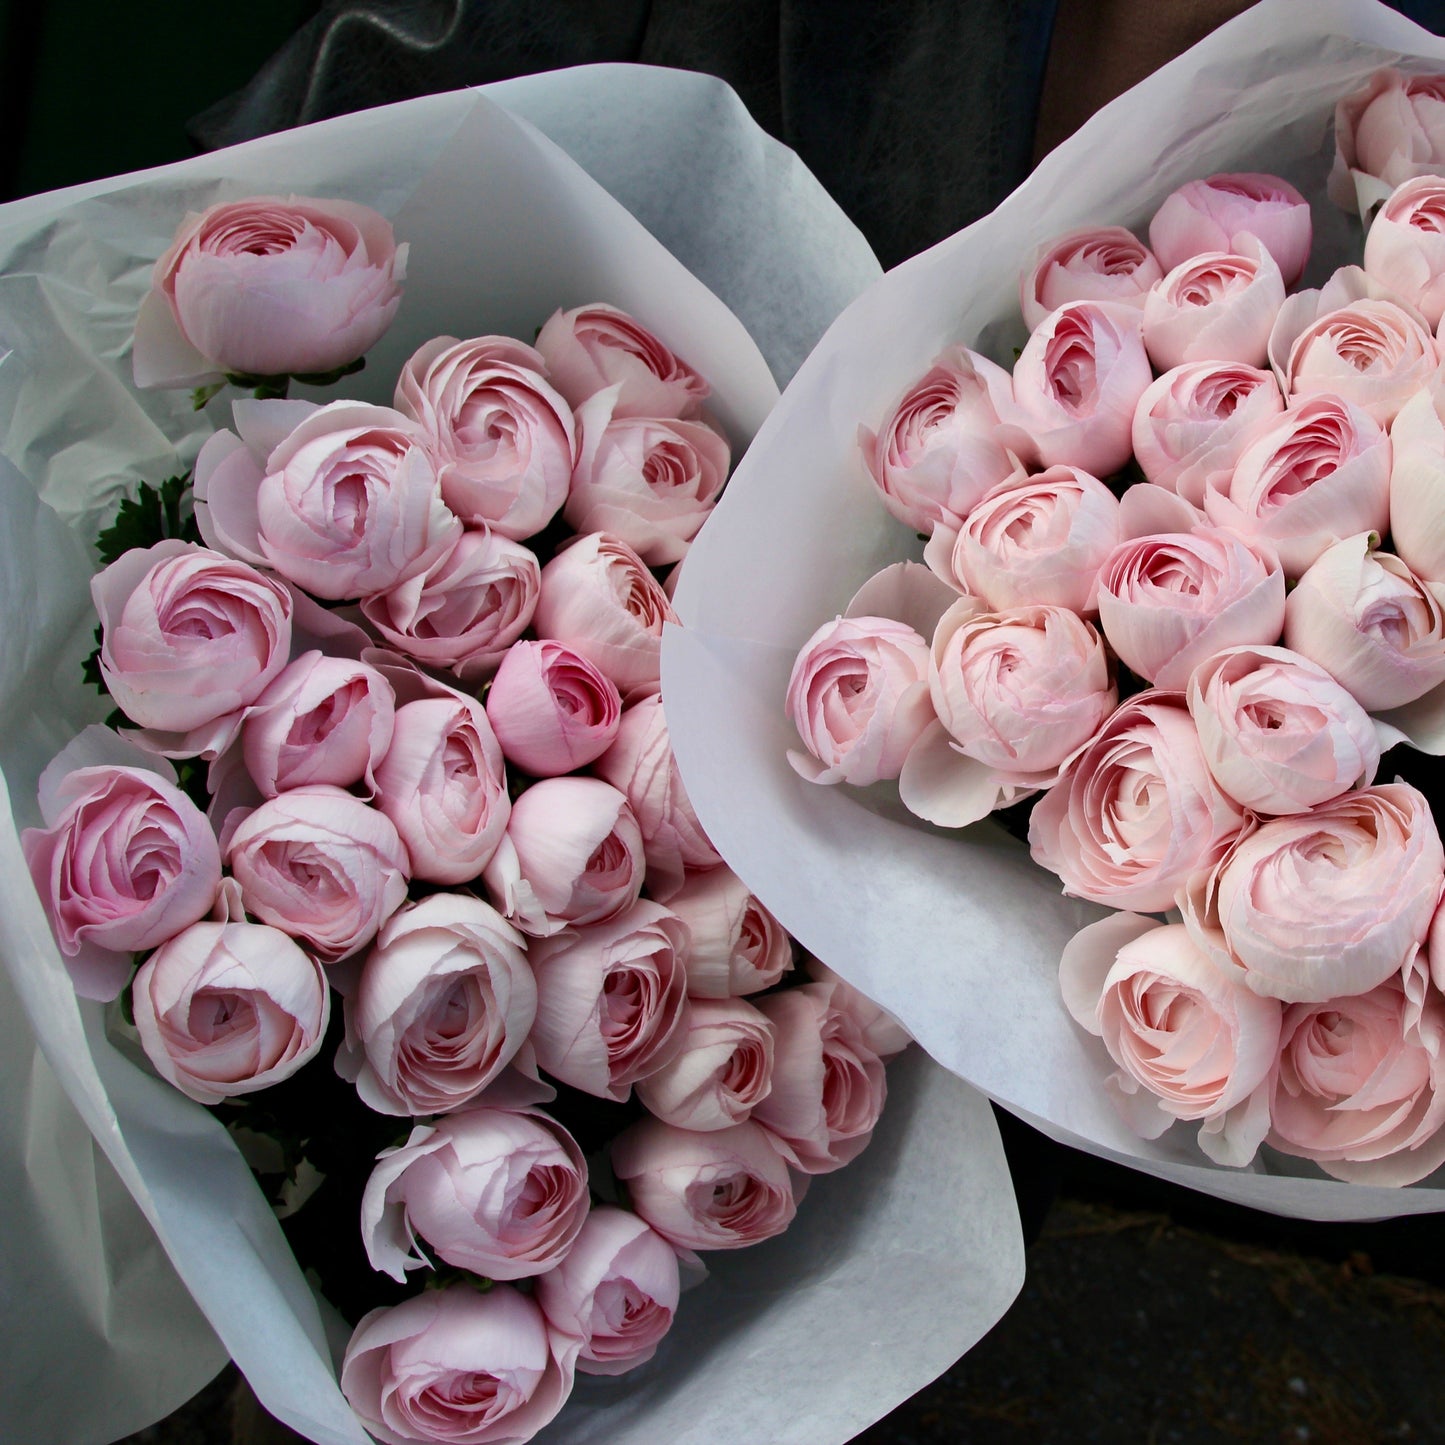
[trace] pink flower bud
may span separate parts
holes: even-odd
[[[486,711],[507,760],[534,777],[560,776],[586,766],[607,750],[616,736],[623,712],[616,686],[585,658],[560,643],[546,640],[516,643],[505,656],[487,694]]]

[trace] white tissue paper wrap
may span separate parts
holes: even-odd
[[[728,87],[698,75],[603,65],[418,100],[271,137],[209,157],[0,206],[0,760],[9,804],[0,834],[0,1156],[8,1186],[0,1203],[0,1291],[12,1304],[0,1326],[0,1434],[35,1445],[85,1445],[129,1433],[177,1406],[233,1355],[269,1411],[316,1442],[366,1441],[335,1383],[333,1352],[346,1336],[310,1291],[238,1153],[214,1119],[110,1044],[101,1007],[76,1001],[22,859],[17,830],[38,822],[34,784],[48,757],[104,708],[77,680],[94,625],[87,588],[93,536],[128,487],[174,473],[229,416],[229,391],[198,418],[184,392],[136,393],[130,382],[129,336],[151,269],[185,210],[254,193],[324,194],[366,202],[386,213],[412,251],[399,319],[342,392],[384,402],[402,361],[431,334],[531,333],[554,308],[603,299],[630,309],[715,382],[713,412],[739,447],[758,429],[786,379],[835,314],[879,274],[865,242],[794,156],[759,132]],[[1011,1186],[988,1102],[914,1050],[890,1069],[891,1101],[872,1147],[846,1172],[818,1181],[786,1236],[712,1262],[712,1276],[685,1299],[673,1338],[638,1378],[585,1381],[543,1441],[843,1441],[942,1371],[998,1319],[1022,1283],[1022,1248]],[[655,238],[586,174],[587,169],[638,213]]]
[[[1061,896],[1061,885],[993,822],[949,835],[909,816],[888,784],[864,791],[803,782],[785,758],[798,744],[782,703],[794,655],[816,628],[842,611],[859,584],[888,563],[921,556],[921,543],[878,502],[855,440],[860,423],[873,428],[942,349],[961,342],[1008,366],[1026,334],[1018,309],[1018,266],[1036,244],[1083,224],[1122,223],[1142,235],[1155,208],[1184,181],[1224,171],[1270,171],[1293,181],[1311,201],[1316,240],[1305,286],[1361,253],[1358,224],[1326,200],[1335,103],[1383,66],[1445,71],[1445,42],[1368,0],[1265,0],[1093,116],[989,216],[895,269],[848,308],[794,377],[695,545],[675,599],[686,628],[665,637],[663,687],[681,772],[704,827],[735,869],[798,939],[903,1022],[935,1059],[1056,1140],[1228,1200],[1299,1218],[1365,1219],[1445,1209],[1445,1181],[1398,1191],[1328,1180],[1311,1165],[1265,1151],[1248,1172],[1215,1166],[1198,1149],[1191,1126],[1177,1124],[1155,1143],[1137,1138],[1114,1111],[1103,1084],[1113,1067],[1100,1044],[1072,1022],[1058,992],[1058,958],[1067,939],[1102,910]]]

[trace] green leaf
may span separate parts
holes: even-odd
[[[201,540],[195,523],[190,494],[190,473],[165,479],[158,488],[142,481],[136,497],[122,499],[115,518],[99,535],[96,545],[101,564],[107,566],[131,549],[146,549],[167,538],[196,542]]]
[[[226,386],[226,380],[217,382],[195,388],[191,394],[191,399],[193,410],[200,411]]]

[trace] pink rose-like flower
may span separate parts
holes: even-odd
[[[680,1292],[678,1257],[671,1245],[634,1213],[601,1204],[592,1210],[575,1242],[559,1266],[536,1280],[535,1297],[553,1330],[583,1341],[576,1368],[584,1374],[611,1375],[623,1373],[651,1358],[672,1323]]]
[[[503,757],[481,702],[448,689],[440,696],[418,698],[397,709],[392,742],[376,771],[377,807],[390,819],[407,849],[413,877],[446,884],[462,883],[476,877],[498,848],[511,815]]]
[[[851,1016],[869,1047],[885,1061],[906,1049],[911,1042],[911,1036],[896,1019],[816,958],[809,956],[805,963],[805,972],[812,981],[829,989],[829,1005]]]
[[[1151,483],[1168,488],[1198,508],[1208,490],[1226,489],[1239,457],[1255,429],[1284,410],[1284,400],[1271,372],[1237,362],[1205,361],[1178,366],[1156,379],[1141,397],[1133,420],[1132,439],[1135,458]]]
[[[247,912],[295,937],[324,962],[334,962],[363,948],[406,897],[409,874],[407,850],[387,816],[337,787],[310,784],[270,799],[245,816],[224,841],[224,859],[236,880]]]
[[[852,617],[827,622],[806,641],[793,666],[786,694],[786,710],[808,753],[788,752],[789,761],[800,776],[819,783],[847,782],[859,786],[898,777],[908,752],[934,718],[927,685],[928,643],[910,626],[885,617]]]
[[[1195,939],[1222,963],[1242,969],[1245,981],[1256,992],[1288,1002],[1318,1002],[1367,992],[1401,970],[1425,938],[1445,882],[1445,854],[1425,797],[1407,783],[1393,783],[1347,792],[1304,813],[1249,824],[1209,872],[1199,874],[1179,904]]]
[[[299,197],[252,197],[187,215],[167,251],[157,260],[150,290],[137,316],[133,363],[137,386],[196,386],[228,373],[259,377],[325,375],[363,356],[387,329],[399,305],[408,246],[396,246],[391,224],[373,209],[347,201]]]
[[[686,924],[690,936],[687,957],[687,990],[690,997],[715,999],[753,994],[774,985],[793,965],[792,941],[779,923],[748,890],[746,884],[724,864],[688,875],[682,887],[667,899],[667,906]]]
[[[1436,172],[1445,160],[1445,76],[1410,74],[1389,67],[1373,73],[1365,87],[1338,101],[1335,113],[1336,154],[1329,180],[1330,199],[1347,210],[1365,210],[1412,176]]]
[[[156,947],[208,914],[221,883],[219,846],[209,821],[181,790],[157,772],[127,766],[93,766],[70,771],[54,789],[42,792],[46,828],[24,830],[21,837],[26,863],[78,992],[85,997],[114,998],[130,977],[132,953]]]
[[[726,1128],[745,1120],[770,1093],[774,1054],[774,1030],[764,1014],[741,998],[691,999],[678,1051],[662,1067],[639,1080],[635,1086],[638,1098],[653,1116],[680,1128],[703,1131]]]
[[[367,1430],[387,1445],[523,1445],[557,1415],[571,1390],[576,1343],[550,1333],[539,1305],[512,1286],[502,1283],[484,1293],[465,1283],[411,1297],[398,1305],[373,1310],[359,1321],[348,1345],[341,1373],[341,1390]]]
[[[557,641],[518,642],[505,655],[486,696],[487,713],[507,760],[535,777],[559,776],[586,766],[606,751],[616,737],[622,714],[620,696],[615,685],[587,659]]]
[[[660,640],[664,622],[678,620],[670,601],[635,552],[626,544],[603,533],[592,533],[575,540],[557,553],[543,570],[541,595],[533,620],[537,636],[561,642],[586,658],[615,683],[625,702],[657,688],[660,670]]]
[[[1207,763],[1223,790],[1245,809],[1270,815],[1302,813],[1356,786],[1373,783],[1380,756],[1380,744],[1373,723],[1358,702],[1324,668],[1287,649],[1270,646],[1241,646],[1225,649],[1202,663],[1188,680],[1187,697]]]
[[[257,698],[288,661],[293,603],[283,586],[244,563],[175,539],[128,551],[92,579],[91,593],[103,631],[98,664],[110,695],[128,718],[142,727],[167,736],[178,756],[220,752],[232,739],[240,723],[240,710]]]
[[[678,1049],[685,1026],[687,1006],[684,955],[687,943],[686,928],[673,913],[650,900],[639,900],[618,917],[533,943],[530,955],[538,986],[538,1011],[531,1037],[539,1067],[565,1083],[602,1099],[624,1100],[635,1082],[664,1065]]]
[[[1287,579],[1297,579],[1332,542],[1364,531],[1383,531],[1388,521],[1388,492],[1391,450],[1388,436],[1366,412],[1330,395],[1316,395],[1297,403],[1257,433],[1241,454],[1226,491],[1209,490],[1204,497],[1204,508],[1213,525],[1270,543],[1279,556]]]
[[[1119,1070],[1107,1080],[1107,1089],[1129,1126],[1145,1138],[1155,1138],[1176,1120],[1201,1121],[1199,1144],[1215,1162],[1239,1167],[1250,1162],[1269,1125],[1266,1084],[1277,1057],[1282,1009],[1276,1000],[1259,997],[1198,949],[1182,924],[1165,925],[1131,913],[1120,913],[1085,927],[1066,946],[1060,963],[1060,986],[1067,1007],[1080,1026],[1100,1037]]]
[[[1330,546],[1304,574],[1286,602],[1284,645],[1323,666],[1370,712],[1403,706],[1445,682],[1445,585],[1421,582],[1398,557],[1371,547],[1372,536],[1363,533]]]
[[[405,364],[397,384],[393,405],[425,430],[440,458],[440,493],[452,510],[471,526],[484,526],[518,541],[542,530],[562,505],[579,452],[572,409],[545,378],[542,358],[533,348],[507,337],[489,336],[462,341],[442,335],[426,343]]]
[[[724,1130],[700,1132],[679,1129],[655,1119],[644,1119],[614,1139],[611,1156],[614,1173],[626,1186],[636,1212],[662,1236],[679,1249],[709,1250],[746,1247],[783,1232],[793,1220],[802,1189],[795,1190],[788,1166],[766,1129],[750,1120]]]
[[[1116,302],[1142,307],[1146,292],[1164,274],[1153,254],[1127,229],[1115,226],[1078,228],[1037,248],[1020,274],[1020,302],[1024,320],[1031,331],[1051,312],[1067,302],[1085,299]]]
[[[1434,174],[1414,177],[1398,186],[1377,212],[1365,237],[1364,269],[1370,277],[1417,308],[1430,327],[1437,327],[1445,313],[1445,179]]]
[[[1445,394],[1431,387],[1418,393],[1400,410],[1390,428],[1392,463],[1389,485],[1389,525],[1392,549],[1416,575],[1427,582],[1445,583],[1445,489],[1439,482],[1445,471],[1445,422],[1440,413]]]
[[[504,835],[482,874],[488,889],[511,922],[532,937],[545,937],[563,930],[614,918],[638,900],[645,876],[644,842],[637,819],[624,794],[596,777],[545,777],[521,793],[513,805]]]
[[[433,1126],[417,1126],[404,1145],[381,1152],[363,1193],[360,1228],[372,1267],[404,1284],[406,1271],[429,1264],[419,1247],[418,1236],[445,1262],[485,1278],[510,1280],[539,1275],[561,1263],[588,1216],[588,1171],[580,1146],[561,1125],[540,1111],[479,1107],[448,1115]]]
[[[329,1017],[330,992],[320,966],[281,930],[259,924],[198,922],[159,947],[138,970],[132,988],[135,1024],[147,1057],[162,1076],[188,1096],[206,1105],[262,1089],[291,1076],[319,1051]]]
[[[1285,576],[1269,549],[1219,529],[1203,527],[1192,532],[1143,537],[1124,542],[1110,557],[1099,573],[1099,616],[1104,635],[1120,658],[1139,675],[1165,689],[1182,690],[1197,662],[1226,647],[1247,643],[1270,644],[1278,640],[1285,620]]]
[[[1213,864],[1242,826],[1242,814],[1214,783],[1181,694],[1146,690],[1123,703],[1053,788],[1037,802],[1030,819],[1029,843],[1034,860],[1060,876],[1066,893],[1110,906],[1141,912],[1160,912],[1172,905],[1176,891],[1196,872]]]
[[[1285,288],[1273,258],[1257,239],[1247,236],[1241,240],[1239,253],[1211,252],[1192,256],[1173,267],[1151,291],[1143,307],[1143,337],[1151,362],[1161,371],[1193,362],[1218,361],[1258,366],[1267,361],[1270,333],[1285,297]]]
[[[614,410],[617,416],[692,418],[698,416],[710,391],[709,383],[637,320],[614,306],[597,303],[554,313],[541,328],[535,343],[551,382],[575,410],[600,390],[615,386],[619,388]]]
[[[1208,252],[1238,252],[1245,236],[1255,237],[1273,257],[1286,288],[1296,285],[1307,261],[1312,239],[1312,224],[1308,203],[1298,190],[1280,177],[1255,173],[1233,173],[1190,181],[1168,196],[1149,223],[1150,243],[1162,266],[1170,270],[1192,256]]]
[[[994,434],[1006,405],[1012,401],[1013,386],[1008,373],[986,358],[959,346],[941,353],[927,373],[909,388],[875,433],[860,427],[858,438],[863,458],[886,509],[915,531],[927,533],[940,521],[956,527],[972,506],[992,485],[1009,477],[1015,466]]]
[[[629,544],[645,562],[656,567],[680,560],[711,511],[727,479],[731,453],[725,438],[704,422],[617,414],[615,389],[607,389],[584,403],[576,414],[581,436],[579,455],[563,511],[564,520],[577,532],[604,532]]]
[[[361,612],[378,633],[396,649],[426,666],[449,670],[464,681],[475,682],[497,664],[530,624],[539,598],[541,570],[538,559],[526,546],[485,529],[464,532],[453,549],[426,569],[384,592],[362,599]]]
[[[1033,331],[1013,370],[1013,402],[999,413],[1005,424],[998,439],[1034,471],[1057,465],[1077,466],[1097,477],[1107,477],[1128,462],[1134,409],[1153,377],[1142,337],[1140,309],[1117,303],[1079,301],[1057,308]]]
[[[536,986],[521,936],[489,905],[470,895],[438,893],[400,910],[389,920],[363,965],[357,987],[345,1000],[346,1041],[337,1057],[337,1073],[355,1081],[360,1097],[371,1108],[388,1115],[409,1116],[445,1113],[474,1099],[512,1060],[525,1043],[536,1014]]]

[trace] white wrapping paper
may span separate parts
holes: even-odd
[[[75,1000],[25,869],[17,829],[36,822],[35,781],[48,756],[102,708],[77,682],[92,628],[87,540],[127,487],[177,471],[228,413],[225,396],[197,418],[183,393],[136,393],[129,382],[129,332],[151,268],[184,210],[252,192],[339,194],[383,209],[413,249],[399,320],[342,392],[387,401],[400,361],[435,332],[529,334],[554,307],[605,298],[635,313],[716,383],[714,412],[738,446],[755,432],[793,366],[836,311],[878,272],[866,244],[791,154],[759,133],[726,87],[704,78],[611,65],[507,83],[506,104],[558,134],[765,335],[766,360],[735,316],[548,139],[475,91],[433,97],[273,137],[206,158],[0,207],[0,766],[9,803],[0,826],[0,1052],[5,1064],[0,1150],[10,1187],[0,1199],[0,1437],[81,1445],[131,1432],[181,1402],[232,1354],[270,1411],[317,1442],[365,1441],[334,1383],[333,1351],[346,1337],[311,1294],[238,1154],[210,1115],[124,1058],[105,1038],[102,1010]],[[894,1096],[875,1144],[850,1171],[819,1182],[787,1236],[725,1259],[684,1304],[679,1335],[639,1380],[590,1382],[543,1438],[555,1442],[709,1441],[745,1422],[747,1438],[818,1443],[851,1435],[944,1369],[998,1318],[1021,1284],[1023,1258],[1011,1187],[987,1101],[915,1053],[890,1072]]]
[[[1059,884],[992,822],[950,835],[908,816],[891,788],[820,787],[800,780],[784,757],[797,744],[782,703],[796,650],[876,569],[921,552],[921,543],[877,502],[855,441],[860,422],[872,427],[945,346],[962,341],[1007,366],[1026,335],[1017,303],[1018,266],[1035,244],[1086,223],[1124,223],[1141,234],[1161,200],[1184,181],[1225,170],[1283,174],[1311,198],[1316,238],[1307,286],[1359,252],[1359,229],[1325,199],[1334,104],[1383,65],[1445,70],[1445,43],[1370,0],[1264,0],[1098,113],[992,214],[891,272],[844,312],[794,378],[693,549],[676,601],[687,627],[665,638],[663,682],[676,753],[701,820],[727,859],[799,939],[904,1022],[937,1060],[1055,1139],[1226,1199],[1296,1217],[1365,1219],[1445,1209],[1445,1183],[1395,1191],[1328,1180],[1311,1166],[1273,1154],[1243,1172],[1213,1166],[1198,1149],[1189,1126],[1176,1125],[1154,1144],[1137,1138],[1113,1111],[1102,1084],[1112,1066],[1100,1045],[1071,1022],[1058,995],[1057,962],[1065,940],[1102,910],[1061,897]]]

